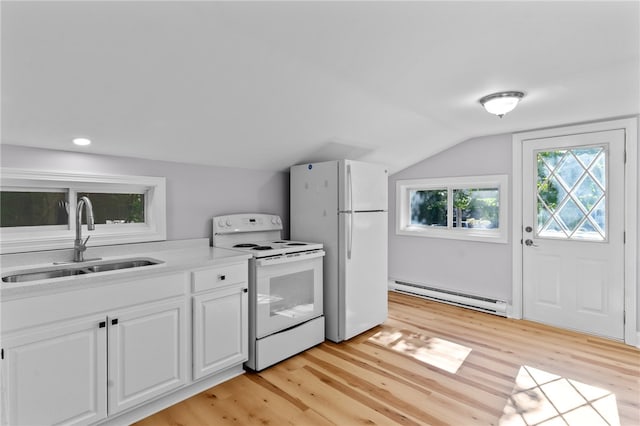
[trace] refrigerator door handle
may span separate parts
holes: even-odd
[[[349,215],[348,234],[347,259],[351,259],[352,250],[353,242],[353,217],[354,217],[353,213],[350,213]]]
[[[347,173],[348,191],[349,205],[348,209],[351,213],[353,210],[353,186],[351,169],[351,165],[349,163],[347,166]]]

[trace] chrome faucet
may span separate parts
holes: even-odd
[[[81,225],[82,209],[85,207],[87,222],[87,226],[89,231],[95,230],[94,217],[92,204],[88,197],[84,196],[78,201],[76,213],[76,235],[74,243],[74,262],[84,262],[84,253],[89,236],[84,241],[82,240],[81,231],[82,223]]]

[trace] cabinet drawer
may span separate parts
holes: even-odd
[[[247,262],[236,264],[228,265],[192,271],[192,291],[196,292],[218,288],[229,285],[245,282],[248,280],[248,266]]]

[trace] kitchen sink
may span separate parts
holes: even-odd
[[[149,266],[165,263],[159,260],[148,258],[135,258],[131,259],[121,259],[112,261],[94,262],[87,262],[84,264],[71,264],[63,266],[57,266],[49,268],[37,268],[15,272],[2,276],[2,282],[7,282],[14,283],[74,276],[127,269]]]
[[[90,272],[100,272],[116,270],[148,266],[160,263],[159,261],[155,261],[147,259],[139,259],[137,260],[131,260],[121,261],[110,263],[99,264],[91,266],[87,268]]]
[[[47,270],[35,272],[22,272],[15,274],[5,276],[1,277],[3,282],[21,282],[55,278],[79,275],[89,273],[83,269],[58,269],[56,270]]]

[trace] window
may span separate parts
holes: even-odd
[[[0,200],[0,206],[2,206],[0,218],[0,227],[11,227],[34,226],[63,225],[69,222],[65,210],[58,208],[66,203],[67,193],[62,190],[36,190],[32,192],[22,190],[10,191],[2,190]]]
[[[537,200],[536,237],[543,238],[600,241],[606,241],[607,237],[606,209],[607,203],[607,159],[606,146],[599,145],[569,149],[546,151],[547,150],[536,151],[537,175],[536,196]]]
[[[66,248],[72,248],[75,237],[75,227],[77,202],[83,196],[87,196],[92,202],[96,227],[95,231],[87,232],[84,224],[83,237],[91,236],[90,246],[165,240],[166,234],[165,178],[159,177],[124,176],[78,174],[11,169],[2,169],[2,176],[0,220],[1,253],[9,253]],[[86,217],[83,213],[82,224],[86,223]]]
[[[508,177],[504,175],[492,175],[490,176],[480,176],[407,180],[396,181],[396,190],[397,209],[396,214],[396,234],[403,235],[458,239],[507,243],[507,187]]]
[[[94,214],[94,220],[96,224],[112,224],[141,223],[145,222],[144,208],[145,198],[145,193],[107,193],[85,192],[79,192],[77,195],[77,201],[83,196],[88,197],[92,203]]]

